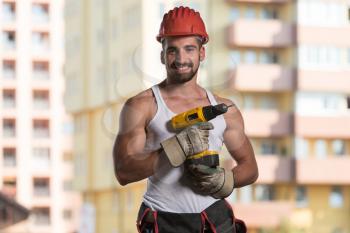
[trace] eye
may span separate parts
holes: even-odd
[[[185,49],[187,50],[185,51],[190,52],[192,52],[196,49],[193,47],[189,47]]]
[[[167,54],[174,54],[176,52],[175,49],[170,48],[170,49],[167,50]]]

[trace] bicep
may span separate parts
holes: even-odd
[[[115,153],[119,156],[124,156],[130,154],[139,153],[143,151],[145,143],[146,138],[145,125],[145,113],[139,108],[133,104],[127,102],[124,106],[121,112],[120,116],[119,127],[119,131],[115,142],[114,149]]]
[[[241,114],[239,110],[236,108],[231,110],[231,111],[225,119],[227,127],[224,134],[224,143],[227,149],[231,155],[238,163],[247,160],[254,159],[254,153],[251,145],[248,138],[245,133],[244,126],[244,122]]]

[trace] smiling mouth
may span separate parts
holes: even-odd
[[[177,72],[181,73],[185,72],[190,71],[191,68],[188,66],[183,66],[179,67],[174,67]]]

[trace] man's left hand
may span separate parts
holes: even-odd
[[[233,172],[220,167],[212,168],[205,165],[198,165],[190,164],[186,166],[186,176],[190,179],[191,185],[195,192],[204,195],[210,195],[215,198],[219,199],[224,198],[228,196],[232,193],[234,186]]]

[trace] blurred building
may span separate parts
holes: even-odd
[[[184,3],[200,11],[205,20],[210,37],[207,48],[207,57],[200,70],[200,83],[217,93],[232,99],[240,106],[245,122],[246,132],[252,141],[257,157],[260,173],[258,181],[253,185],[236,190],[228,199],[233,205],[237,216],[246,221],[251,232],[350,232],[349,218],[350,204],[350,173],[346,171],[350,164],[350,66],[349,1],[341,0],[330,1],[326,0],[252,0],[150,1],[146,0],[118,1],[82,1],[68,0],[66,7],[66,51],[67,57],[65,68],[67,91],[65,95],[65,102],[69,112],[73,114],[76,132],[74,152],[75,168],[75,185],[83,193],[86,210],[86,222],[94,222],[89,226],[97,232],[109,232],[128,233],[134,232],[137,212],[145,187],[144,181],[121,187],[114,178],[111,153],[118,126],[119,109],[127,98],[164,78],[164,69],[159,60],[160,45],[155,40],[163,14],[173,7]],[[228,159],[224,166],[233,166]],[[227,152],[223,152],[223,157],[228,157]]]
[[[31,215],[28,220],[2,230],[1,232],[9,233],[14,232],[53,233],[72,232],[77,229],[77,220],[79,208],[79,194],[72,191],[72,140],[73,128],[72,119],[66,114],[63,103],[64,80],[63,75],[64,49],[63,0],[59,1],[39,0],[22,1],[10,0],[0,0],[0,28],[1,32],[0,53],[0,119],[0,190],[13,199],[30,210]]]

